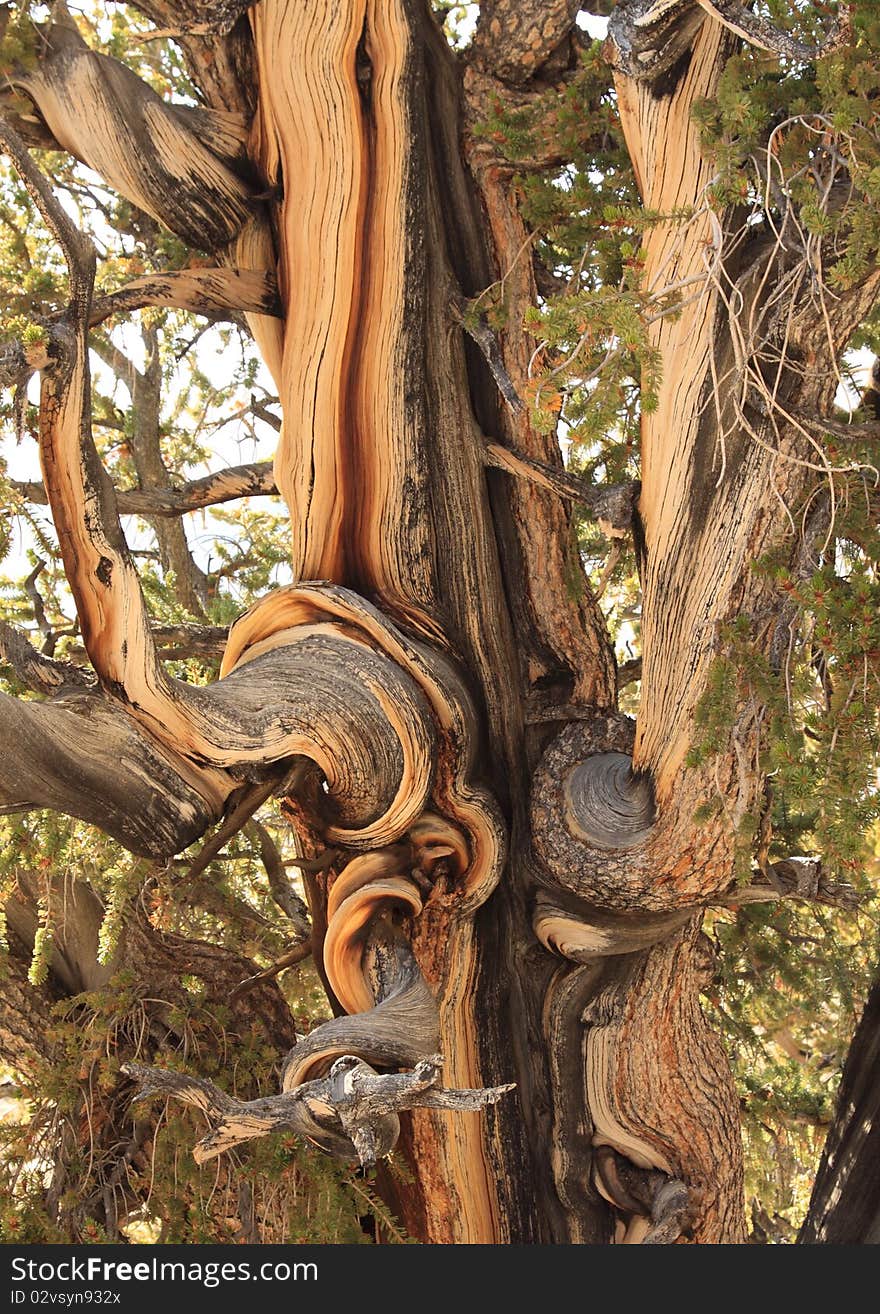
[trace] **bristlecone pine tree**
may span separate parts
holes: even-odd
[[[406,0],[140,0],[124,22],[35,3],[5,10],[2,144],[12,172],[2,240],[22,258],[39,241],[58,288],[7,328],[1,371],[23,434],[33,423],[43,484],[6,484],[5,497],[49,505],[76,621],[66,662],[40,600],[38,562],[26,583],[43,649],[6,621],[0,637],[10,693],[0,694],[0,803],[9,818],[62,813],[103,832],[75,879],[22,849],[7,861],[3,1059],[22,1072],[61,1043],[56,1000],[79,1000],[79,1041],[103,1017],[74,1097],[50,1089],[36,1162],[54,1164],[42,1202],[65,1236],[111,1238],[150,1194],[162,1110],[182,1118],[197,1155],[226,1173],[297,1138],[356,1168],[379,1230],[430,1242],[722,1243],[746,1240],[740,1093],[700,995],[712,996],[719,928],[781,901],[851,905],[877,797],[871,792],[878,684],[876,415],[836,410],[847,349],[874,344],[871,314],[880,289],[880,158],[876,5],[777,0],[496,0],[456,7]],[[247,327],[276,390],[281,420],[274,466],[239,467],[198,480],[169,473],[162,455],[160,328],[170,308]],[[271,586],[232,622],[214,679],[185,678],[170,662],[212,635],[212,581],[191,557],[179,518],[193,509],[272,492],[283,498],[291,583]],[[200,937],[163,929],[154,912],[163,877],[211,910],[204,870],[246,831],[261,852],[267,884],[299,936],[274,965],[224,941],[221,891]],[[311,951],[335,1015],[303,1035],[277,973]],[[307,922],[274,838],[252,816],[273,798],[295,842],[309,903]],[[100,410],[89,365],[128,373],[133,415]],[[142,308],[143,368],[126,367],[107,327]],[[138,276],[105,275],[112,226],[148,255]],[[119,514],[154,525],[160,568],[135,563]],[[243,1239],[265,1239],[244,1172],[236,1200]],[[221,1040],[185,1043],[193,991]],[[155,623],[158,577],[175,595],[179,625]],[[100,856],[129,851],[108,901]],[[258,1063],[276,1065],[276,1088],[248,1084]],[[105,448],[112,426],[125,432],[125,466]],[[617,669],[615,643],[628,637],[639,660]]]

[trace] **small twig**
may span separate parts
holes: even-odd
[[[230,814],[215,833],[204,845],[181,880],[190,881],[201,874],[231,839],[243,828],[260,806],[279,789],[285,777],[281,775],[275,775],[270,779],[255,785],[245,792]]]
[[[298,942],[268,967],[242,981],[233,991],[230,997],[230,1003],[234,1002],[261,982],[275,978],[283,971],[302,962],[312,954],[312,945],[311,936]]]
[[[484,316],[475,313],[472,306],[462,297],[455,295],[450,302],[453,317],[480,348],[501,394],[513,413],[517,415],[525,414],[527,407],[517,392],[504,364],[497,338],[489,326]]]

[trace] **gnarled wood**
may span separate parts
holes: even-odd
[[[48,702],[25,702],[0,693],[0,741],[16,750],[0,754],[0,806],[11,809],[49,808],[95,824],[137,854],[166,858],[189,845],[220,816],[225,794],[214,790],[188,762],[144,736],[113,700],[93,691],[67,690]]]
[[[41,31],[44,47],[38,68],[15,78],[13,85],[29,94],[57,145],[87,164],[132,201],[191,244],[211,251],[229,244],[258,209],[246,184],[194,132],[186,112],[178,114],[122,63],[89,49],[71,19],[56,7],[56,20]]]
[[[309,858],[315,961],[341,1010],[292,1050],[280,1097],[244,1104],[191,1079],[144,1077],[219,1118],[205,1153],[286,1125],[368,1163],[396,1141],[417,1171],[412,1187],[388,1186],[407,1227],[428,1241],[578,1240],[741,1240],[743,1232],[736,1101],[725,1062],[698,1009],[706,968],[695,909],[734,897],[731,829],[725,817],[696,829],[692,813],[718,783],[743,814],[760,785],[730,751],[713,780],[682,765],[720,622],[761,599],[747,563],[780,536],[773,486],[781,460],[734,426],[739,402],[731,390],[713,410],[711,386],[735,356],[712,277],[723,255],[723,222],[711,210],[692,111],[695,97],[712,94],[743,15],[728,0],[621,0],[610,27],[622,116],[646,205],[663,212],[692,207],[690,221],[663,220],[644,243],[649,290],[705,280],[694,300],[649,326],[665,372],[659,412],[644,417],[645,651],[639,726],[616,715],[614,658],[600,607],[583,582],[563,499],[579,498],[617,534],[630,527],[634,489],[584,490],[519,405],[533,348],[522,319],[536,295],[530,237],[510,190],[510,166],[472,128],[507,78],[522,104],[572,47],[576,5],[485,3],[472,51],[456,65],[423,0],[268,1],[211,14],[198,0],[147,0],[155,21],[177,28],[211,110],[177,112],[56,22],[36,70],[18,82],[32,95],[44,134],[103,171],[108,183],[230,268],[181,274],[116,294],[117,310],[149,295],[219,312],[228,301],[247,313],[279,392],[284,424],[274,471],[291,515],[294,586],[273,592],[232,626],[219,681],[203,689],[171,680],[163,668],[117,517],[121,509],[159,517],[276,485],[265,470],[227,472],[189,485],[115,497],[91,444],[87,330],[109,303],[91,301],[93,256],[44,193],[40,203],[70,260],[72,304],[37,346],[11,348],[0,361],[4,379],[42,370],[41,443],[44,477],[87,650],[105,693],[85,693],[117,728],[97,735],[179,775],[167,792],[162,851],[182,834],[184,782],[231,832],[284,780],[285,806]],[[489,367],[462,335],[460,307],[502,279],[508,320],[488,344]],[[748,268],[726,270],[758,314],[769,251],[750,245]],[[71,736],[61,706],[28,704],[17,733]],[[832,336],[874,295],[870,288],[836,305]],[[514,1074],[520,1094],[486,1115],[475,1111]],[[16,662],[47,690],[59,674],[16,650]],[[462,1099],[435,1093],[437,1052]],[[818,896],[789,870],[779,892]],[[768,870],[743,896],[762,899],[775,880]],[[754,728],[745,713],[732,738],[748,746]],[[36,187],[28,162],[12,143],[22,174]],[[375,1075],[363,1065],[414,1070]]]

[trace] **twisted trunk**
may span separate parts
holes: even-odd
[[[567,483],[553,437],[535,431],[517,401],[533,350],[521,319],[536,293],[527,237],[502,165],[473,129],[495,78],[526,82],[569,39],[576,5],[487,3],[465,80],[423,0],[263,0],[212,42],[218,57],[209,77],[199,36],[184,43],[213,110],[179,114],[57,25],[37,72],[22,80],[49,135],[187,240],[244,272],[242,285],[212,284],[244,311],[275,380],[284,416],[272,483],[289,508],[295,586],[270,594],[231,628],[219,683],[202,690],[171,679],[162,666],[118,520],[114,494],[91,445],[87,333],[104,309],[92,300],[93,257],[40,187],[13,133],[4,141],[69,256],[72,305],[27,364],[42,367],[41,444],[44,477],[89,657],[103,688],[68,695],[99,709],[77,758],[70,702],[0,709],[28,749],[29,769],[16,780],[0,768],[2,802],[53,806],[101,824],[140,852],[171,854],[256,791],[278,790],[308,858],[336,849],[335,862],[309,881],[316,950],[339,1017],[292,1050],[278,1106],[246,1109],[201,1086],[133,1073],[151,1089],[180,1094],[219,1119],[209,1149],[300,1119],[311,1099],[331,1143],[369,1158],[399,1137],[413,1180],[382,1185],[411,1234],[430,1242],[739,1241],[745,1236],[737,1101],[726,1062],[700,1011],[699,990],[711,972],[699,911],[731,890],[735,852],[729,817],[696,827],[694,809],[727,786],[737,820],[755,803],[762,781],[743,769],[756,711],[744,708],[732,750],[715,775],[683,765],[695,706],[708,678],[716,625],[740,609],[761,612],[748,562],[780,533],[775,457],[746,429],[738,379],[716,386],[732,335],[704,256],[723,257],[690,108],[715,88],[733,37],[698,4],[622,3],[615,32],[622,118],[646,207],[663,212],[694,205],[690,224],[659,223],[646,241],[646,278],[700,282],[700,297],[655,331],[664,366],[663,402],[645,422],[640,518],[644,546],[644,680],[638,726],[618,714],[612,644],[571,542]],[[460,303],[506,275],[508,320],[488,363],[460,330]],[[388,1103],[382,1078],[330,1065],[351,1057],[385,1067],[417,1067]],[[630,62],[632,30],[664,39],[678,61]],[[585,499],[597,513],[630,518],[633,489]],[[760,319],[763,279],[743,264],[742,300]],[[146,797],[133,830],[121,797],[133,781]],[[440,1051],[446,1092],[435,1091],[437,1069],[416,1066]],[[217,69],[248,68],[250,76],[222,88]],[[246,136],[239,114],[253,87],[255,111]],[[860,308],[839,302],[838,336]],[[142,6],[158,20],[178,11],[164,2]],[[87,756],[96,780],[72,785]],[[51,764],[41,742],[65,747]],[[157,492],[155,515],[175,498]]]

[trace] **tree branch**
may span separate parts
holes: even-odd
[[[739,0],[619,0],[610,17],[608,35],[614,49],[616,68],[628,77],[638,81],[655,82],[674,67],[690,48],[707,15],[717,20],[724,27],[748,43],[790,59],[809,61],[829,52],[848,39],[850,32],[850,5],[841,4],[839,19],[821,45],[815,48],[798,41],[762,17],[753,13]]]
[[[189,482],[178,488],[159,489],[155,488],[116,491],[116,502],[120,514],[133,514],[145,517],[176,517],[190,512],[241,498],[256,496],[276,496],[278,491],[274,479],[272,463],[267,461],[231,467]],[[9,480],[10,487],[36,505],[47,505],[48,499],[44,485],[35,481],[21,481]]]
[[[185,114],[179,114],[133,72],[115,59],[89,49],[69,16],[55,12],[57,20],[40,29],[42,48],[38,67],[13,77],[12,85],[29,95],[58,145],[99,173],[107,183],[189,244],[204,250],[225,248],[261,209],[244,182],[202,143]]]
[[[578,0],[488,0],[481,5],[478,25],[469,53],[471,59],[486,66],[495,77],[514,83],[525,82],[534,75],[560,45],[572,29],[581,5]]]
[[[515,415],[525,415],[526,406],[517,392],[504,363],[499,343],[483,315],[475,315],[467,301],[461,297],[454,297],[451,302],[452,315],[478,346],[488,365],[500,392],[505,401]]]
[[[400,1131],[396,1113],[422,1106],[459,1111],[474,1111],[496,1102],[513,1087],[509,1085],[478,1090],[452,1090],[437,1087],[442,1061],[438,1055],[421,1060],[410,1073],[379,1075],[360,1058],[346,1054],[335,1061],[327,1077],[314,1080],[277,1096],[241,1102],[205,1079],[133,1063],[124,1064],[121,1071],[141,1085],[140,1099],[156,1095],[177,1098],[202,1110],[213,1124],[211,1131],[194,1147],[194,1157],[200,1164],[241,1143],[279,1131],[289,1131],[321,1141],[339,1155],[356,1158],[366,1168],[391,1151]]]
[[[50,703],[22,701],[0,693],[0,742],[14,750],[0,755],[0,807],[47,808],[93,823],[137,854],[165,859],[190,844],[219,817],[220,806],[194,788],[191,768],[143,736],[122,709],[99,692],[79,686],[65,669],[61,683],[62,694]],[[42,663],[39,677],[45,685],[51,677]]]
[[[696,0],[700,7],[749,44],[792,60],[811,61],[835,49],[850,38],[852,5],[845,3],[840,4],[837,19],[827,37],[815,48],[795,39],[789,34],[758,14],[753,13],[741,0]]]
[[[166,307],[186,310],[215,320],[225,317],[232,311],[256,313],[278,317],[281,313],[276,280],[270,272],[221,268],[211,269],[200,268],[171,273],[150,275],[133,280],[115,292],[97,297],[93,300],[89,324],[94,327],[114,315],[123,314],[145,307]]]
[[[582,476],[521,455],[496,443],[488,443],[485,450],[485,464],[531,481],[556,493],[561,497],[584,507],[599,524],[605,534],[610,538],[624,537],[631,530],[634,510],[640,487],[638,482],[609,486],[594,485]]]
[[[250,819],[245,828],[251,837],[256,839],[272,896],[278,906],[294,924],[298,936],[303,939],[310,939],[312,927],[307,906],[294,889],[280,854],[270,834],[260,822]]]
[[[25,685],[35,692],[50,696],[66,688],[94,689],[95,683],[94,677],[73,664],[59,661],[38,651],[23,632],[8,622],[0,620],[0,660],[5,661]]]

